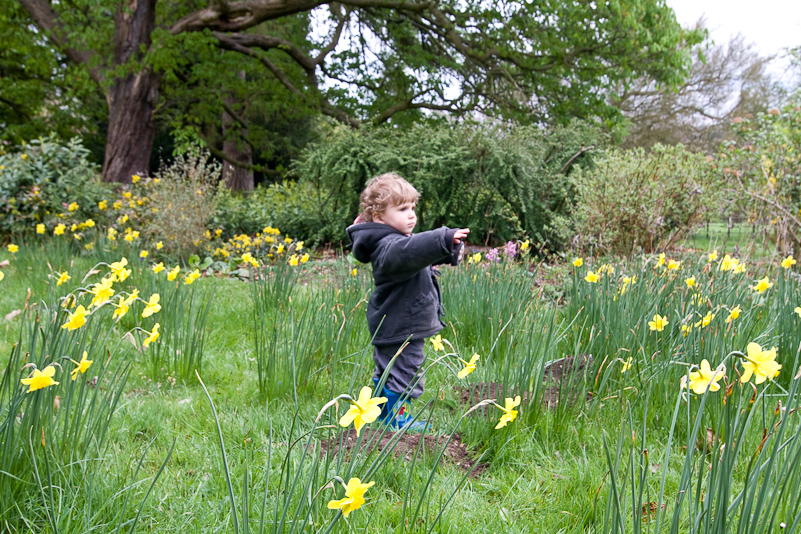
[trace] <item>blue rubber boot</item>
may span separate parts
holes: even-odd
[[[382,407],[382,412],[378,419],[388,426],[391,430],[396,431],[405,428],[407,432],[418,432],[422,433],[432,431],[430,425],[425,421],[413,421],[413,417],[409,414],[410,406],[410,401],[406,396],[401,402],[401,394],[391,391],[384,387],[382,391],[381,395],[387,398],[387,402]],[[378,387],[378,380],[373,378],[376,388]]]

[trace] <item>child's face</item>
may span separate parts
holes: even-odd
[[[417,218],[415,212],[416,204],[413,202],[408,202],[400,205],[389,207],[380,215],[375,214],[373,218],[375,222],[386,224],[394,228],[404,234],[410,234],[416,225]]]

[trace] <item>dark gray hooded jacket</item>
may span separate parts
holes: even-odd
[[[454,251],[453,238],[456,230],[445,227],[408,236],[386,224],[368,222],[350,225],[346,231],[353,245],[352,253],[356,259],[363,263],[372,262],[375,287],[367,307],[367,321],[374,345],[401,343],[411,336],[415,339],[423,339],[437,333],[445,326],[441,319],[444,315],[441,299],[441,294],[432,265],[451,263]]]

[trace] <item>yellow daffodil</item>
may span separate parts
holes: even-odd
[[[767,276],[762,279],[760,279],[756,285],[752,286],[753,290],[759,293],[763,292],[771,287],[774,284],[770,282]]]
[[[699,370],[689,372],[689,387],[695,393],[700,395],[705,393],[708,387],[709,391],[715,392],[720,389],[719,381],[724,377],[726,369],[722,363],[718,368],[712,370],[708,361],[703,358]],[[681,389],[687,388],[687,377],[686,375],[681,378]]]
[[[139,254],[139,256],[142,260],[143,259],[147,258],[148,254],[149,254],[147,250],[141,250]]]
[[[692,324],[688,325],[684,323],[681,327],[681,332],[684,337],[688,336],[692,329]]]
[[[279,254],[283,253],[285,249],[284,245],[283,244],[279,244],[276,250],[276,253]]]
[[[153,266],[152,270],[154,274],[158,274],[159,273],[165,269],[163,262],[159,262],[159,263]]]
[[[735,274],[738,274],[746,272],[746,265],[743,263],[737,262],[737,263],[734,267],[732,272]]]
[[[123,257],[120,261],[111,263],[109,267],[111,271],[111,276],[110,280],[113,282],[117,281],[122,282],[126,280],[130,275],[132,271],[125,268],[127,266],[128,262],[127,258]]]
[[[15,254],[19,249],[20,248],[16,245],[14,244],[10,244],[7,246],[7,250],[13,254]]]
[[[737,259],[733,258],[728,254],[725,254],[723,259],[721,261],[719,267],[719,271],[729,271],[734,269],[738,266],[739,262]]]
[[[474,254],[469,256],[468,260],[468,264],[476,264],[481,262],[482,257],[481,253],[476,253]]]
[[[773,380],[780,372],[782,366],[775,361],[777,354],[777,347],[763,351],[759,344],[753,342],[748,344],[747,349],[747,358],[742,361],[744,371],[740,381],[744,383],[749,381],[752,375],[756,376],[755,384],[761,384],[767,380]]]
[[[61,273],[56,273],[59,274],[58,278],[56,282],[58,287],[59,286],[60,286],[67,282],[67,281],[71,279],[67,271],[65,271]]]
[[[525,251],[529,248],[530,244],[529,240],[528,239],[521,243],[520,248],[520,252]]]
[[[71,362],[77,366],[71,372],[71,378],[73,381],[76,380],[78,374],[81,373],[82,374],[86,372],[93,362],[92,360],[87,360],[87,353],[88,352],[84,351],[81,358],[80,362],[76,362],[70,359]]]
[[[350,512],[359,508],[365,503],[364,495],[368,489],[374,485],[373,481],[366,484],[362,483],[359,478],[351,478],[346,487],[345,498],[340,500],[330,500],[327,505],[328,509],[337,510],[341,510],[343,517],[347,518]]]
[[[121,200],[117,200],[112,204],[113,209],[118,210],[122,208],[122,202]]]
[[[681,267],[681,261],[669,260],[667,266],[668,270],[679,270]]]
[[[584,278],[584,280],[590,283],[597,283],[600,278],[599,274],[597,274],[591,271],[589,271],[587,275]]]
[[[789,269],[790,268],[798,262],[793,258],[793,256],[792,255],[788,255],[785,259],[783,259],[781,263],[781,267],[785,269]]]
[[[157,323],[153,327],[152,332],[148,333],[148,337],[144,340],[142,344],[143,348],[145,348],[151,343],[156,341],[160,335],[158,331],[161,324]]]
[[[700,321],[696,322],[694,326],[697,328],[700,327],[705,327],[709,325],[716,315],[710,311],[703,317]]]
[[[73,202],[68,205],[68,210],[71,212],[77,211],[79,209],[79,205],[75,202]]]
[[[55,375],[55,366],[50,365],[40,372],[37,368],[33,371],[32,375],[27,378],[20,380],[21,384],[29,386],[29,388],[26,393],[28,393],[54,385],[58,385],[60,383],[55,381],[51,378]]]
[[[66,230],[66,226],[64,224],[60,223],[54,229],[54,235],[58,236],[63,235],[64,231]]]
[[[110,227],[108,230],[108,239],[111,241],[115,241],[118,233],[115,229]]]
[[[124,298],[120,295],[118,304],[114,304],[115,308],[113,315],[117,320],[121,319],[129,310],[129,305]]]
[[[725,320],[725,323],[730,323],[734,320],[738,318],[741,311],[741,309],[739,305],[738,305],[731,309],[729,314]]]
[[[246,263],[252,263],[254,260],[250,253],[246,252],[241,256],[241,260]]]
[[[133,175],[132,176],[132,183],[135,184],[140,181],[141,177],[139,175],[135,174]]]
[[[98,203],[98,209],[102,211],[106,209],[107,209],[108,205],[107,201],[104,199]]]
[[[184,280],[185,285],[190,285],[200,277],[201,275],[198,269],[195,269],[195,270],[187,274],[186,278]]]
[[[695,277],[693,276],[686,279],[685,280],[685,284],[686,284],[688,288],[692,288],[695,285],[696,281]]]
[[[717,260],[718,256],[718,252],[719,251],[715,250],[714,251],[708,254],[708,262],[712,262]]]
[[[300,260],[301,263],[306,263],[309,259],[309,255],[308,253],[304,253]]]
[[[86,318],[90,313],[85,309],[83,305],[79,305],[76,309],[74,313],[68,311],[69,317],[67,323],[63,324],[61,329],[66,329],[72,331],[80,328],[86,323]]]
[[[144,309],[142,313],[142,317],[146,318],[161,310],[161,305],[159,304],[160,296],[157,292],[151,296]]]
[[[801,318],[801,307],[797,307],[794,309],[794,313],[797,313]]]
[[[180,266],[176,266],[168,273],[167,277],[168,281],[174,281],[178,275],[180,271]]]
[[[656,267],[663,267],[665,264],[666,259],[664,253],[660,253],[658,257],[658,261],[656,265]]]
[[[358,271],[357,268],[355,268],[351,271],[351,275],[354,277],[357,276]]]
[[[648,324],[651,331],[657,331],[661,332],[669,323],[667,316],[663,317],[658,314],[654,314],[653,321],[649,321]]]
[[[495,428],[495,429],[499,429],[503,427],[508,423],[514,421],[518,413],[514,408],[520,405],[521,398],[518,394],[514,400],[511,398],[505,398],[505,407],[500,407],[504,412]]]
[[[4,279],[5,275],[2,270],[1,272],[0,270],[0,281],[2,281]]]
[[[357,400],[351,400],[351,405],[349,410],[344,414],[339,423],[342,427],[346,427],[353,423],[358,435],[365,424],[371,423],[377,419],[382,411],[380,405],[387,402],[387,397],[372,397],[372,389],[365,385],[361,390]]]
[[[296,252],[300,252],[303,249],[304,245],[304,241],[298,241],[296,244],[295,250]]]
[[[294,254],[290,257],[289,261],[289,265],[292,266],[297,266],[299,263],[298,256],[295,254]]]
[[[89,307],[94,307],[99,306],[110,299],[114,295],[115,291],[112,287],[112,282],[111,278],[104,278],[98,283],[94,284],[92,288],[88,292],[94,296],[92,301]]]
[[[442,341],[441,335],[438,334],[430,339],[434,350],[439,351],[445,351],[445,349],[444,345]]]
[[[161,250],[163,247],[163,243],[164,242],[160,241],[156,243],[156,248],[157,250]]]
[[[573,264],[574,267],[581,267],[583,264],[583,258],[579,257],[574,259]]]
[[[43,224],[40,223],[36,225],[36,233],[39,234],[44,234],[46,231],[46,226]]]
[[[88,219],[83,223],[82,223],[85,228],[91,228],[95,227],[96,224],[94,220],[92,219]]]
[[[623,366],[621,370],[621,374],[623,374],[627,372],[631,367],[633,363],[633,357],[629,356],[625,362],[623,362]]]
[[[464,366],[464,368],[458,372],[458,378],[463,379],[475,370],[477,361],[480,359],[480,354],[474,354],[469,362],[464,362],[466,361],[460,359]]]

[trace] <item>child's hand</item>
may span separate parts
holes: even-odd
[[[453,242],[454,244],[458,244],[460,243],[462,239],[466,238],[470,231],[470,230],[466,228],[464,229],[458,229],[455,233],[453,238]]]

